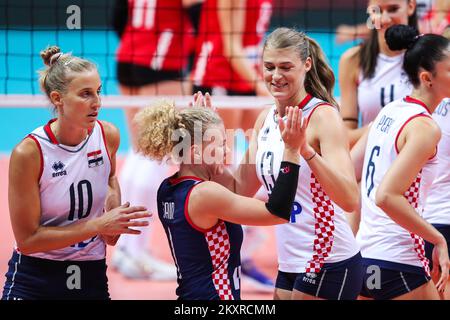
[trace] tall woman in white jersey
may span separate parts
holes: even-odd
[[[438,163],[435,178],[429,190],[423,214],[423,218],[434,226],[437,230],[441,232],[446,239],[448,247],[450,242],[450,203],[449,199],[450,191],[450,106],[450,98],[445,98],[434,112],[432,116],[441,129],[441,139],[438,146],[437,155]],[[432,259],[432,252],[434,245],[426,241],[425,246],[425,252],[428,259]],[[450,283],[447,281],[447,286],[443,296],[446,300],[450,300]],[[436,281],[436,276],[432,279]],[[430,268],[432,264],[430,260]]]
[[[430,224],[421,217],[427,194],[435,174],[436,164],[436,147],[441,135],[439,128],[431,116],[441,100],[450,94],[450,62],[449,41],[444,37],[430,34],[418,35],[416,29],[398,24],[386,30],[386,40],[392,50],[406,49],[403,66],[414,88],[412,95],[388,104],[380,113],[374,121],[368,132],[363,168],[361,187],[362,206],[360,230],[357,235],[367,272],[362,295],[376,299],[439,299],[438,291],[444,290],[448,276],[449,261],[447,244],[444,237]],[[440,266],[442,273],[436,287],[430,280],[429,263],[424,250],[424,239],[434,244],[433,259],[435,270]]]
[[[350,145],[351,149],[367,128],[368,124],[373,121],[383,107],[389,103],[411,93],[412,88],[402,67],[404,50],[390,50],[384,39],[385,30],[390,26],[399,24],[417,26],[417,22],[415,10],[415,0],[368,0],[369,22],[373,27],[368,38],[360,45],[351,48],[345,52],[341,58],[339,68],[339,81],[341,96],[341,113],[349,134]],[[360,214],[359,208],[348,216],[352,229],[356,235],[359,226]]]
[[[278,252],[279,268],[275,292],[275,299],[355,299],[362,284],[362,269],[358,247],[342,210],[352,211],[358,204],[358,191],[348,151],[348,143],[344,127],[331,92],[334,84],[334,75],[326,63],[323,53],[317,43],[303,33],[287,28],[278,28],[269,35],[264,46],[263,57],[264,80],[275,101],[274,105],[261,113],[255,125],[255,129],[246,158],[238,169],[234,189],[241,194],[253,194],[262,185],[271,193],[284,149],[284,145],[278,132],[276,122],[279,117],[284,117],[286,106],[297,106],[302,109],[304,121],[308,121],[305,141],[299,150],[302,156],[298,187],[291,215],[290,223],[276,227]]]
[[[135,226],[146,226],[148,222],[134,220],[150,216],[143,207],[131,207],[127,204],[120,206],[120,191],[115,174],[115,157],[119,142],[119,133],[113,125],[97,120],[100,103],[101,82],[95,65],[89,61],[60,52],[59,47],[50,47],[40,53],[47,67],[41,73],[40,82],[43,90],[54,106],[57,118],[36,129],[14,148],[10,159],[9,176],[9,205],[11,221],[16,243],[6,276],[2,299],[10,300],[35,299],[109,299],[105,260],[106,248],[105,243],[114,244],[118,235],[125,233],[136,234],[140,232],[129,228]]]

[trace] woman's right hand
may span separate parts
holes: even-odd
[[[96,221],[98,232],[98,234],[109,236],[124,234],[141,234],[139,230],[132,229],[131,227],[141,227],[148,226],[150,222],[143,220],[138,220],[140,219],[147,218],[152,216],[144,206],[130,206],[129,202],[126,203],[105,213],[100,217]]]
[[[194,102],[189,102],[189,107],[203,107],[211,109],[214,111],[216,111],[216,107],[212,105],[212,102],[211,95],[207,92],[204,96],[201,91],[199,91],[193,95]]]
[[[285,113],[287,116],[286,125],[283,120],[283,119],[279,117],[278,120],[280,130],[282,138],[285,144],[285,149],[289,149],[289,150],[294,152],[299,153],[302,148],[307,144],[306,135],[307,122],[306,119],[303,119],[302,110],[297,107],[286,107]]]
[[[435,244],[432,254],[433,266],[432,274],[435,276],[440,272],[440,276],[438,281],[436,284],[437,290],[442,293],[445,289],[449,275],[449,264],[450,266],[447,244],[445,238],[442,237],[442,240]],[[439,269],[440,266],[440,270]]]

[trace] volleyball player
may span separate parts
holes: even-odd
[[[150,216],[144,207],[130,207],[128,203],[120,206],[121,196],[115,173],[116,154],[119,144],[119,131],[111,124],[97,120],[101,102],[100,98],[101,82],[96,67],[92,62],[67,54],[63,54],[58,47],[52,46],[40,53],[47,67],[40,74],[40,85],[53,105],[57,118],[36,129],[15,147],[11,155],[9,171],[9,206],[11,221],[16,243],[6,276],[2,299],[10,300],[37,299],[109,299],[105,260],[106,248],[105,242],[114,243],[113,238],[121,234],[140,234],[131,227],[147,226],[149,221],[136,220]]]
[[[387,104],[406,95],[411,93],[412,88],[402,67],[404,50],[392,50],[387,46],[384,36],[387,27],[398,24],[409,25],[417,27],[417,21],[415,11],[415,1],[407,0],[369,0],[368,9],[371,13],[372,24],[376,27],[371,32],[369,38],[362,45],[351,48],[344,53],[340,60],[339,73],[339,80],[341,95],[341,114],[349,132],[350,146],[354,145],[361,136],[369,122],[373,121],[381,109]],[[358,113],[361,113],[361,127],[358,128]]]
[[[450,117],[449,113],[450,109],[450,99],[446,97],[436,109],[432,116],[441,129],[442,136],[438,146],[437,153],[438,165],[435,177],[429,189],[423,214],[423,218],[434,226],[445,238],[449,247],[450,242],[450,204],[448,200],[450,180],[450,129]],[[425,250],[426,256],[430,261],[430,270],[433,266],[432,259],[432,253],[434,246],[431,242],[425,241]],[[450,300],[450,286],[448,281],[446,287],[441,297],[446,300]],[[432,278],[436,283],[438,280],[438,274]]]
[[[178,286],[176,293],[179,299],[226,300],[240,299],[240,250],[243,236],[240,224],[257,225],[268,225],[284,223],[289,219],[298,179],[299,146],[305,138],[305,123],[301,125],[302,115],[298,108],[286,108],[287,115],[286,126],[282,120],[278,118],[280,136],[286,145],[280,170],[271,195],[265,206],[262,201],[237,195],[211,179],[223,173],[226,150],[226,143],[224,126],[219,116],[209,108],[195,107],[180,110],[166,101],[145,109],[136,115],[138,131],[138,145],[142,153],[156,160],[161,160],[171,156],[180,161],[180,170],[171,177],[164,180],[158,191],[158,209],[159,217],[164,227],[178,273]]]
[[[277,129],[276,118],[285,116],[284,107],[294,105],[301,109],[307,125],[306,138],[300,148],[302,158],[300,164],[299,181],[289,224],[276,226],[276,236],[278,252],[278,274],[276,282],[275,299],[356,299],[362,284],[363,271],[358,247],[342,209],[351,211],[358,205],[358,190],[349,154],[347,136],[332,93],[334,82],[334,75],[326,63],[324,55],[318,44],[303,33],[287,28],[277,28],[267,37],[263,52],[263,75],[266,86],[275,99],[275,105],[261,113],[256,123],[249,149],[235,176],[233,183],[227,186],[241,195],[252,195],[262,184],[269,195],[273,192],[274,174],[279,168],[284,147]]]
[[[349,49],[341,57],[339,68],[339,80],[341,96],[341,113],[349,133],[350,146],[353,147],[364,132],[369,124],[383,107],[390,102],[411,93],[412,87],[408,80],[405,72],[402,68],[404,50],[393,51],[388,48],[384,38],[385,31],[389,26],[397,24],[406,24],[417,26],[414,0],[369,0],[368,9],[374,29],[370,31],[370,37],[361,44]],[[359,208],[354,212],[350,213],[348,217],[352,230],[356,234],[359,228],[360,214]]]
[[[447,0],[415,0],[417,9],[417,14],[420,32],[425,33],[431,33],[440,34],[448,37],[450,30],[450,2]],[[366,39],[369,37],[370,33],[367,23],[363,23],[354,26],[343,24],[336,28],[336,42],[339,43],[360,39]]]
[[[192,75],[193,85],[193,93],[200,92],[208,92],[213,95],[246,96],[265,95],[269,94],[262,81],[260,63],[260,55],[262,40],[269,26],[272,10],[273,0],[207,0],[203,5],[196,52],[197,59]],[[253,253],[264,243],[265,234],[260,228],[245,226],[244,231],[245,236],[242,253],[242,274],[257,290],[273,292],[274,283],[268,276],[261,272],[252,258]],[[241,129],[246,130],[251,129],[260,111],[259,109],[218,109],[226,129]],[[245,151],[238,147],[232,148],[233,156],[233,164],[238,165]],[[230,145],[236,145],[231,140]]]
[[[114,24],[117,32],[120,37],[120,43],[117,54],[117,75],[120,86],[120,92],[124,95],[181,95],[186,94],[184,78],[188,62],[189,53],[193,47],[193,31],[188,9],[195,7],[199,0],[182,0],[132,1],[118,0],[116,7]],[[157,188],[164,178],[170,175],[170,167],[145,158],[136,152],[136,130],[132,122],[134,115],[138,112],[139,108],[127,108],[125,112],[131,139],[132,147],[127,156],[119,178],[122,188],[124,199],[133,203],[144,204],[152,212],[156,212],[156,196]],[[124,236],[119,240],[117,248],[114,252],[112,262],[113,266],[126,277],[157,280],[176,280],[176,271],[174,265],[157,258],[149,249],[152,228],[145,228],[139,237]],[[197,10],[193,10],[194,15]]]
[[[386,32],[386,41],[391,50],[406,50],[403,67],[414,88],[411,95],[388,104],[378,115],[369,130],[364,160],[361,187],[362,206],[361,217],[361,226],[357,237],[367,272],[362,295],[373,299],[439,299],[438,291],[442,292],[446,285],[449,269],[448,247],[443,235],[421,217],[428,191],[433,181],[436,168],[436,150],[441,134],[438,126],[431,116],[443,98],[450,96],[450,55],[448,39],[437,35],[419,35],[416,29],[401,24],[389,28]],[[440,267],[442,272],[435,286],[430,280],[429,261],[425,256],[424,239],[434,245],[433,254],[434,272]]]

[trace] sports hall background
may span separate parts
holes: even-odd
[[[8,184],[8,163],[11,150],[24,136],[35,128],[45,123],[53,116],[50,106],[39,108],[27,108],[27,98],[40,93],[37,78],[37,70],[44,66],[38,52],[49,44],[56,44],[65,52],[71,51],[75,54],[95,61],[98,65],[103,84],[103,95],[118,95],[118,87],[115,74],[115,54],[119,41],[111,26],[112,12],[114,1],[110,0],[77,1],[73,0],[0,0],[0,100],[2,95],[24,95],[22,107],[11,107],[0,104],[0,283],[3,288],[8,261],[12,253],[14,241],[9,219],[7,192]],[[367,18],[366,9],[366,0],[275,0],[270,29],[280,26],[295,27],[306,32],[318,41],[325,52],[337,77],[339,56],[348,48],[356,43],[351,42],[340,45],[335,42],[334,30],[340,23],[353,24],[364,22]],[[127,279],[110,269],[108,273],[111,297],[115,299],[175,299],[176,282],[157,282]],[[276,274],[276,250],[272,227],[263,227],[268,236],[265,242],[255,254],[256,262],[273,278]],[[114,123],[121,131],[121,145],[119,149],[118,166],[119,172],[126,152],[129,148],[128,134],[123,111],[119,108],[104,108],[101,112],[99,118]],[[154,253],[167,261],[171,261],[167,241],[157,218],[153,221],[155,230],[152,235],[151,244]],[[67,30],[66,21],[70,14],[65,12],[70,5],[78,5],[81,10],[81,30]],[[259,293],[243,281],[242,288],[242,299],[271,299],[272,295]],[[109,247],[108,254],[109,260],[113,248]],[[339,97],[339,90],[336,85],[335,95]]]

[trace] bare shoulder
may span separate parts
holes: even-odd
[[[194,203],[196,207],[199,207],[208,212],[214,212],[223,208],[229,207],[230,204],[233,200],[233,195],[235,194],[220,184],[212,181],[205,181],[195,186],[191,193],[189,203]]]
[[[312,114],[310,120],[310,122],[315,124],[316,123],[320,125],[325,125],[330,122],[335,123],[337,120],[339,123],[343,121],[342,120],[338,108],[328,103],[324,103],[316,107],[316,108]]]
[[[407,129],[408,133],[421,132],[420,136],[424,136],[423,132],[426,132],[426,136],[431,139],[439,141],[441,137],[441,130],[437,123],[430,117],[426,116],[422,116],[418,117],[409,122],[405,129]]]
[[[109,148],[116,151],[118,149],[120,142],[120,133],[117,127],[111,123],[106,121],[102,121],[98,120],[104,130],[105,138]]]
[[[360,60],[359,56],[360,46],[357,46],[350,48],[346,51],[342,55],[339,62],[339,79],[341,86],[347,83],[357,83],[359,71],[360,70],[359,65],[359,60]]]
[[[27,137],[20,142],[20,143],[15,146],[12,152],[11,157],[12,160],[21,161],[32,161],[39,160],[40,162],[40,152],[41,152],[37,142],[31,138]]]
[[[23,173],[25,172],[29,174],[34,172],[37,176],[40,171],[43,159],[41,157],[41,151],[38,142],[29,137],[27,137],[20,142],[20,143],[16,145],[11,154],[10,161],[10,170],[17,170]]]
[[[223,198],[223,196],[231,192],[226,188],[220,184],[213,181],[204,181],[196,186],[193,190],[191,194],[191,197],[198,197],[201,199],[208,199],[209,201],[207,202],[211,202],[213,203]]]
[[[342,54],[340,59],[341,63],[359,63],[359,56],[360,46],[355,46],[348,49]]]

